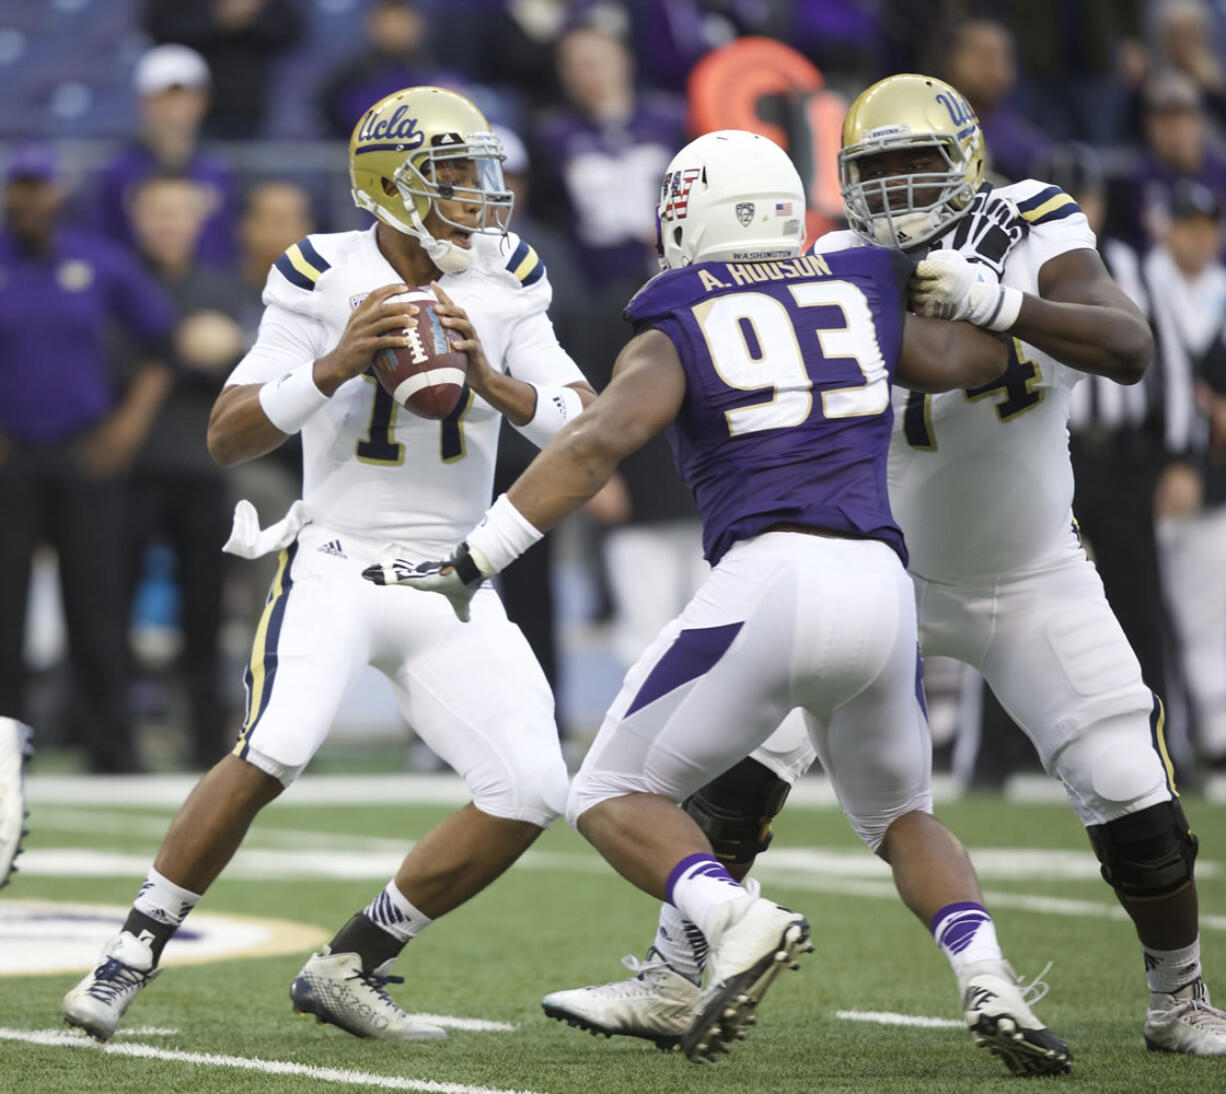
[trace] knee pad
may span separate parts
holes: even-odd
[[[769,847],[773,837],[772,822],[781,810],[790,790],[790,785],[754,759],[748,757],[689,797],[682,807],[696,822],[710,841],[717,857],[728,864],[748,864]]]
[[[304,769],[306,765],[287,765],[276,760],[255,748],[249,747],[245,754],[239,757],[248,763],[279,781],[286,789],[295,782]]]
[[[488,766],[462,773],[474,806],[483,813],[500,818],[526,821],[546,829],[565,811],[569,778],[561,753],[542,762],[514,767],[497,768]]]
[[[1179,800],[1171,800],[1087,829],[1092,846],[1101,864],[1102,876],[1122,898],[1133,900],[1159,899],[1176,893],[1192,881],[1198,842],[1190,830]]]

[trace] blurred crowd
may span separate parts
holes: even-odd
[[[296,447],[223,474],[205,452],[205,424],[216,393],[255,335],[268,266],[303,235],[365,224],[348,202],[344,141],[368,105],[402,86],[440,83],[479,103],[505,142],[505,173],[517,196],[513,228],[539,250],[551,275],[558,335],[599,390],[626,335],[620,309],[655,268],[654,203],[664,166],[689,136],[717,127],[756,128],[787,146],[809,189],[811,233],[838,226],[837,146],[843,108],[867,84],[896,71],[927,71],[953,82],[980,114],[993,179],[1044,178],[1071,193],[1091,219],[1110,270],[1152,319],[1159,348],[1148,378],[1135,389],[1087,378],[1075,392],[1071,432],[1080,527],[1151,686],[1168,699],[1168,736],[1177,766],[1226,768],[1226,272],[1222,220],[1226,186],[1226,4],[1224,0],[281,0],[0,0],[4,217],[0,246],[0,711],[47,724],[50,738],[82,744],[90,771],[141,770],[133,723],[158,706],[168,679],[185,698],[181,762],[203,768],[223,753],[239,703],[222,650],[225,627],[255,628],[269,574],[254,562],[231,567],[220,553],[235,497],[252,498],[265,522],[278,518],[298,494]],[[629,663],[704,577],[695,511],[661,438],[630,459],[592,506],[579,533],[593,559],[594,615],[612,620],[616,656]],[[992,786],[1018,762],[1002,713],[974,681],[936,665],[934,727],[941,736],[960,726],[953,761],[966,780]],[[559,674],[548,544],[510,571],[504,594],[554,682]],[[44,674],[31,604],[44,596],[47,551],[57,558],[69,664],[32,713],[30,679]],[[173,665],[133,638],[132,622],[167,621],[179,638]],[[533,456],[514,431],[504,432],[503,485]]]

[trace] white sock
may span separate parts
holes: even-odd
[[[728,874],[727,870],[711,854],[697,853],[685,857],[672,868],[666,887],[667,899],[709,939],[716,912],[732,901],[751,901],[753,897]]]
[[[363,911],[363,915],[398,940],[406,943],[431,924],[433,921],[409,902],[392,880],[388,882],[383,891],[374,898]]]
[[[1148,986],[1151,992],[1173,994],[1202,976],[1199,935],[1190,945],[1176,950],[1158,950],[1142,945]]]
[[[135,910],[161,923],[176,927],[180,925],[201,898],[200,894],[193,893],[172,883],[155,869],[150,868],[133,904]]]
[[[707,941],[696,925],[686,919],[674,905],[666,903],[661,905],[658,928],[652,948],[674,971],[697,984],[701,983],[708,951]]]
[[[974,902],[958,902],[946,906],[934,915],[930,924],[930,931],[948,959],[955,975],[960,982],[968,966],[985,961],[1003,961],[1003,955],[999,946],[993,921],[985,908]]]

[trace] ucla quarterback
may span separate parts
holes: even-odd
[[[356,127],[348,150],[354,201],[377,218],[370,230],[310,236],[291,247],[268,274],[259,339],[231,375],[213,410],[207,442],[224,467],[259,457],[301,431],[304,463],[303,495],[283,521],[261,532],[250,508],[240,504],[228,550],[250,557],[280,548],[280,565],[256,637],[247,676],[248,708],[237,747],[202,778],[176,817],[120,933],[97,966],[62,1001],[65,1020],[104,1041],[136,995],[158,974],[161,949],[232,856],[257,813],[299,775],[321,744],[346,693],[369,664],[389,678],[407,722],[432,749],[464,777],[474,800],[420,838],[388,885],[305,965],[289,990],[294,1009],[362,1037],[407,1041],[444,1039],[444,1029],[405,1013],[386,992],[391,964],[407,942],[502,874],[564,809],[567,784],[546,678],[492,589],[473,598],[471,623],[463,625],[439,598],[406,589],[378,590],[360,576],[390,541],[424,558],[448,549],[480,517],[491,497],[496,443],[502,416],[541,445],[595,395],[558,341],[546,312],[552,292],[535,250],[508,231],[513,199],[501,180],[501,145],[478,110],[465,98],[441,88],[417,87],[395,93],[372,106]],[[374,353],[407,345],[406,327],[415,309],[400,294],[434,283],[454,346],[467,356],[467,386],[455,412],[442,421],[421,419],[400,410],[370,371]]]
[[[1101,581],[1078,541],[1071,509],[1073,486],[1066,427],[1071,389],[1084,372],[1135,384],[1147,366],[1153,343],[1144,319],[1103,268],[1086,218],[1068,194],[1034,179],[996,189],[984,181],[983,135],[972,110],[952,86],[909,73],[882,80],[857,97],[845,119],[839,171],[851,230],[819,239],[816,250],[880,243],[920,258],[910,303],[921,314],[968,320],[1008,339],[1009,367],[989,384],[933,395],[896,390],[889,467],[889,497],[909,549],[923,653],[956,658],[978,669],[1035,746],[1047,771],[1062,782],[1114,892],[1136,927],[1149,992],[1143,1038],[1152,1051],[1226,1056],[1226,1014],[1211,1005],[1201,972],[1194,862],[1198,847],[1179,802],[1163,737],[1162,705],[1143,683],[1139,665],[1105,599]],[[664,905],[655,941],[634,979],[550,994],[543,1002],[547,1013],[583,1028],[662,1040],[685,1031],[698,1004],[706,943],[672,906]],[[764,747],[685,802],[731,870],[741,877],[770,842],[770,824],[797,778],[816,759],[800,713],[793,713]],[[967,972],[986,955],[995,960],[990,916],[968,907],[954,922],[930,924],[958,978],[969,1028],[1015,1072],[1027,1074],[1035,1063],[1025,1027],[1012,1045],[987,1039]]]
[[[682,475],[696,495],[712,575],[679,617],[667,626],[632,667],[571,787],[566,816],[627,879],[665,900],[711,947],[711,984],[673,1030],[691,1060],[707,1061],[741,1035],[777,971],[810,947],[805,919],[742,887],[713,856],[710,817],[675,807],[766,740],[792,707],[805,710],[806,746],[821,753],[855,832],[890,863],[901,898],[923,922],[941,921],[951,939],[979,928],[982,896],[965,850],[931,815],[930,749],[920,690],[914,603],[901,534],[890,513],[886,482],[891,380],[931,393],[988,383],[1005,366],[1002,344],[970,326],[906,314],[910,259],[884,247],[857,247],[800,257],[804,187],[784,151],[762,136],[723,130],[700,138],[677,153],[666,174],[659,210],[664,271],[633,297],[626,314],[638,331],[619,357],[612,382],[580,420],[560,433],[445,563],[415,565],[398,559],[370,569],[371,581],[438,590],[463,614],[483,579],[500,569],[603,484],[621,459],[667,427]],[[967,966],[975,1013],[1012,1052],[1012,1030],[1025,1027],[1029,1071],[1055,1073],[1069,1067],[1068,1046],[1044,1028],[1001,973],[998,947],[994,959]]]

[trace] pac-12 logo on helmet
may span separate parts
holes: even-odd
[[[706,261],[748,262],[796,257],[803,243],[803,231],[799,217],[775,215],[780,208],[804,210],[805,192],[798,173],[785,152],[766,137],[744,130],[721,130],[701,136],[677,153],[665,172],[658,212],[661,264],[668,269]]]

